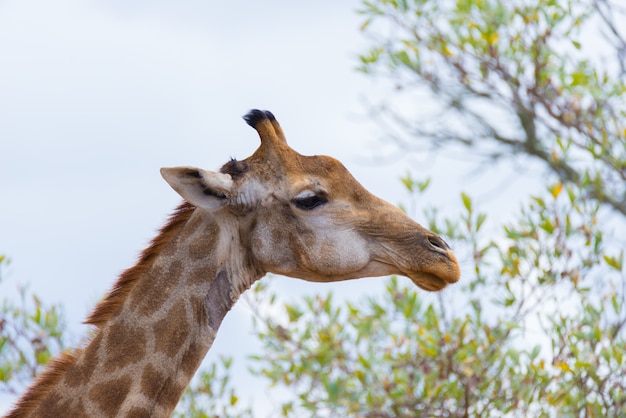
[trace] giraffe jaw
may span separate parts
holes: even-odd
[[[432,274],[428,273],[418,273],[420,274],[407,275],[413,282],[416,285],[420,288],[427,291],[439,291],[447,287],[448,283],[442,279]]]

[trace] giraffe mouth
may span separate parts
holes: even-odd
[[[441,278],[429,273],[419,273],[415,274],[407,275],[413,282],[416,285],[420,288],[427,291],[439,291],[445,288],[449,284]]]
[[[374,263],[380,268],[382,265],[382,269],[374,275],[380,276],[392,274],[398,274],[409,278],[415,285],[424,290],[433,292],[442,290],[449,284],[458,281],[457,277],[451,277],[447,280],[437,275],[424,271],[412,271],[408,269],[400,268],[396,265],[382,260],[374,260]],[[369,274],[365,274],[356,277],[365,277],[370,276]],[[390,267],[393,271],[388,271]],[[368,273],[372,273],[372,271],[368,271]]]

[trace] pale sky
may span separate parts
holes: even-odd
[[[27,284],[47,303],[63,303],[70,332],[78,340],[87,330],[81,323],[98,299],[110,288],[120,272],[132,264],[180,198],[162,179],[158,171],[161,166],[193,165],[215,170],[231,157],[246,158],[258,147],[258,136],[240,117],[251,108],[271,109],[282,125],[291,146],[302,154],[328,154],[340,159],[369,190],[395,204],[407,200],[398,178],[411,167],[414,177],[435,177],[429,203],[452,213],[460,210],[459,190],[486,191],[479,177],[469,177],[461,162],[427,156],[402,158],[386,164],[373,164],[375,158],[393,151],[381,130],[368,119],[365,99],[374,103],[390,91],[388,84],[361,75],[354,70],[367,42],[359,30],[358,2],[325,0],[316,2],[188,1],[0,0],[0,252],[13,260],[0,289],[0,297],[14,297],[17,283]],[[212,360],[225,353],[235,355],[235,372],[245,373],[245,355],[261,350],[251,335],[251,312],[240,302],[227,316],[208,358]],[[329,285],[312,284],[290,279],[272,278],[286,295],[338,292],[354,300],[382,291],[382,279],[369,279]],[[260,410],[271,412],[271,403],[246,373],[237,379],[243,398],[254,397]],[[515,191],[497,191],[500,201],[511,201],[526,184],[522,182]],[[13,399],[0,394],[0,414]]]

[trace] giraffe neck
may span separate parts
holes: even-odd
[[[37,405],[31,409],[32,416],[140,416],[160,417],[170,416],[178,401],[211,346],[222,320],[241,294],[262,275],[251,268],[246,268],[241,247],[233,250],[232,245],[238,245],[238,233],[234,219],[217,220],[195,212],[140,275],[117,310],[101,325],[92,341],[84,348],[60,360],[61,365],[54,365],[56,375]],[[37,382],[31,390],[36,390]]]

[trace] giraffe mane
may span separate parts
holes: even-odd
[[[85,323],[97,326],[99,328],[108,321],[123,303],[127,296],[133,288],[141,275],[147,271],[156,257],[179,230],[181,226],[185,224],[192,214],[195,207],[186,202],[182,202],[170,216],[166,224],[160,229],[158,234],[147,248],[143,250],[137,263],[122,273],[105,298],[99,302],[93,311],[86,320]]]
[[[42,399],[56,384],[63,375],[72,365],[76,361],[77,353],[81,350],[74,350],[74,352],[65,351],[58,357],[54,358],[46,365],[44,370],[37,377],[35,381],[24,395],[13,407],[5,418],[16,418],[29,416],[32,411],[38,406]]]

